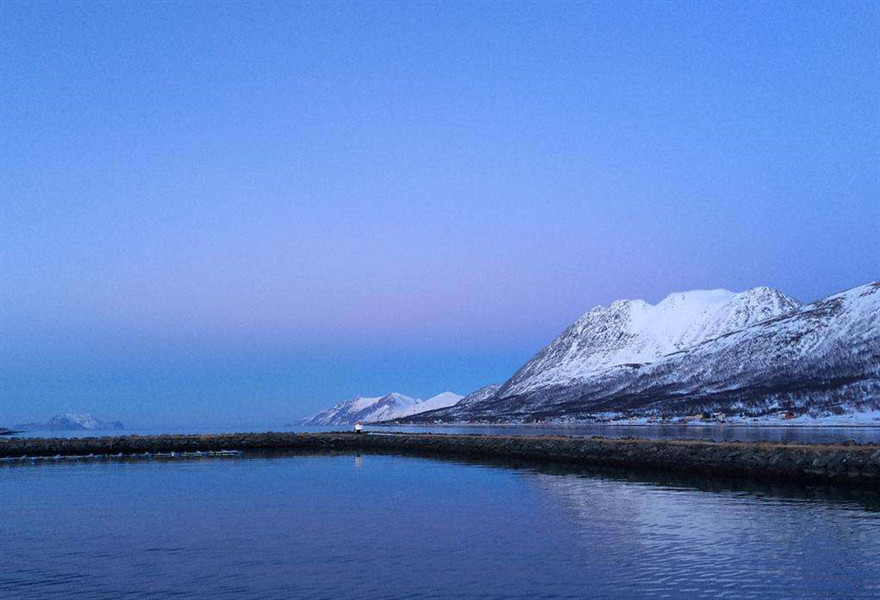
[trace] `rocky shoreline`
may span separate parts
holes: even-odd
[[[442,434],[374,433],[358,435],[351,433],[268,433],[192,435],[128,436],[92,438],[9,438],[0,440],[0,458],[105,455],[121,456],[149,453],[226,451],[256,452],[261,451],[348,452],[531,460],[661,471],[698,473],[702,475],[784,481],[799,481],[880,489],[880,444],[805,444],[718,442],[686,440],[625,439],[548,436],[507,436]]]

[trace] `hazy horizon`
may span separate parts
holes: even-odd
[[[462,394],[506,378],[583,312],[625,297],[657,302],[673,291],[723,288],[739,291],[764,284],[807,302],[880,278],[880,6],[876,3],[650,3],[456,4],[4,2],[0,7],[0,425],[47,419],[58,412],[86,412],[133,427],[286,423],[357,395],[377,396],[394,391],[425,399],[446,389]]]

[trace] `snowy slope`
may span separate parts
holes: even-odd
[[[607,307],[597,307],[584,315],[517,372],[500,390],[500,395],[514,395],[532,392],[542,388],[560,385],[570,385],[593,374],[617,365],[649,363],[662,356],[694,346],[704,341],[790,311],[798,307],[797,301],[771,288],[759,287],[740,293],[725,290],[695,291],[671,294],[654,306],[642,300],[620,300]]]
[[[880,282],[871,283],[798,308],[794,301],[773,289],[759,288],[738,294],[719,292],[674,294],[655,306],[635,301],[614,303],[611,307],[592,310],[531,360],[494,394],[471,406],[457,406],[430,414],[433,420],[468,421],[574,420],[611,413],[631,416],[682,415],[704,412],[756,415],[788,411],[798,415],[836,415],[880,410]]]
[[[378,397],[358,397],[338,404],[302,422],[309,425],[337,425],[352,424],[358,421],[368,423],[390,419],[394,418],[403,414],[412,414],[407,411],[423,402],[419,399],[413,398],[397,393],[393,393]]]
[[[439,415],[440,420],[459,420],[458,416],[465,416],[479,404],[493,397],[501,387],[499,384],[492,384],[484,386],[462,398],[456,403],[445,409],[441,409],[432,411],[420,411],[415,414],[400,417],[394,420],[394,424],[406,424],[410,423],[415,424],[429,422],[433,421],[435,415]]]
[[[352,424],[358,421],[365,423],[373,423],[417,414],[426,411],[447,408],[459,402],[464,396],[450,392],[443,392],[424,401],[395,393],[380,397],[358,397],[338,404],[331,408],[326,410],[311,418],[303,420],[301,424],[316,425],[335,425]]]
[[[477,404],[494,395],[502,387],[498,384],[489,384],[469,394],[459,401],[455,406],[460,408]]]
[[[457,404],[464,396],[448,391],[439,394],[411,407],[399,412],[394,418],[398,418],[412,415],[428,411],[446,408]]]

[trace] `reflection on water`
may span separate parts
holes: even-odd
[[[628,485],[604,478],[570,475],[540,475],[534,483],[549,497],[557,500],[578,528],[581,545],[591,553],[597,569],[612,575],[620,586],[630,586],[659,595],[672,589],[688,594],[711,590],[714,597],[784,597],[791,594],[793,580],[803,589],[793,595],[801,597],[846,598],[858,593],[855,588],[880,590],[880,520],[880,515],[869,513],[880,507],[876,494],[829,496],[805,493],[790,488],[777,495],[766,488],[720,490],[714,493],[694,492],[691,487]],[[606,524],[597,536],[596,522]]]
[[[0,598],[165,598],[175,595],[191,598],[682,598],[875,598],[880,592],[880,495],[815,486],[750,484],[689,476],[575,468],[522,462],[440,460],[372,455],[260,455],[247,458],[166,462],[70,463],[0,467]]]

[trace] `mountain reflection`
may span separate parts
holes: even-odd
[[[809,588],[835,596],[839,582],[858,580],[870,581],[880,569],[880,498],[877,494],[796,486],[775,486],[683,478],[661,479],[619,474],[586,473],[563,469],[532,468],[528,481],[559,506],[574,529],[578,544],[587,549],[591,569],[620,574],[620,585],[658,593],[670,589],[686,590],[691,583],[695,588],[717,590],[719,597],[734,589],[738,597],[783,592],[785,584],[795,578],[803,581]],[[626,568],[614,570],[615,564]]]

